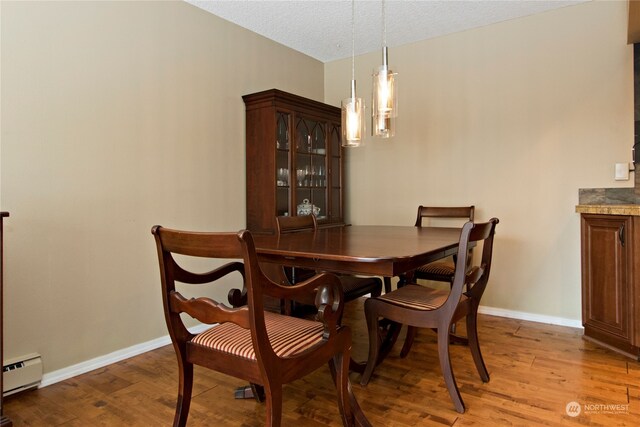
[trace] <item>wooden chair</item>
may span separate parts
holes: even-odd
[[[282,386],[311,372],[328,362],[337,388],[338,404],[344,426],[369,425],[352,393],[348,375],[351,347],[351,333],[349,328],[338,324],[343,308],[341,284],[335,275],[324,273],[296,285],[285,287],[269,281],[259,268],[252,236],[247,230],[234,233],[203,233],[180,231],[154,226],[151,233],[155,236],[161,274],[163,303],[166,322],[177,357],[179,368],[179,391],[173,426],[185,426],[188,415],[192,392],[194,365],[199,365],[263,386],[266,393],[266,426],[281,426]],[[264,311],[262,295],[271,295],[278,298],[292,298],[301,293],[313,294],[318,308],[318,321],[295,318]],[[176,289],[176,281],[190,286],[192,292],[202,288],[203,284],[224,285],[235,276],[243,286],[242,290],[233,288],[229,293],[229,301],[232,306],[247,305],[232,309],[207,297],[185,299]],[[206,272],[195,272],[185,266],[190,260],[185,257],[217,259],[242,259],[244,262],[230,262]],[[218,324],[199,334],[190,333],[182,322],[180,313],[185,313],[205,324]],[[174,254],[179,255],[180,264],[175,260]]]
[[[475,205],[464,207],[433,207],[419,206],[416,219],[415,226],[422,227],[423,218],[436,218],[459,219],[466,221],[473,221],[474,217]],[[415,279],[448,282],[452,285],[455,271],[456,257],[454,256],[449,259],[433,262],[420,267],[416,269],[414,275]],[[473,248],[469,248],[469,257],[467,257],[467,265],[471,265]]]
[[[456,255],[421,266],[414,271],[414,281],[419,279],[432,281],[447,282],[452,286],[455,271],[456,259]],[[439,207],[419,206],[415,226],[422,227],[423,218],[462,220],[465,222],[474,220],[475,206],[454,207]],[[452,343],[462,344],[466,345],[468,342],[466,338],[455,335],[456,329],[456,324],[451,324],[451,339]],[[409,327],[405,341],[405,347],[410,346],[415,338],[416,329]],[[467,269],[472,262],[473,248],[469,248],[467,260]]]
[[[477,327],[477,310],[490,274],[494,233],[498,219],[494,218],[488,222],[481,224],[466,223],[462,228],[457,255],[458,259],[452,288],[448,290],[436,289],[411,283],[377,298],[371,298],[365,301],[365,312],[369,334],[369,354],[366,368],[361,378],[361,385],[367,385],[376,366],[382,361],[379,355],[389,353],[381,350],[381,341],[379,325],[379,319],[383,318],[401,324],[423,328],[431,328],[437,330],[439,361],[446,385],[456,410],[461,413],[466,410],[458,389],[452,369],[449,351],[449,336],[450,324],[465,317],[471,353],[476,367],[483,382],[489,381],[489,374],[484,363],[478,342]],[[466,270],[469,243],[483,241],[481,264]],[[463,292],[466,285],[467,290]]]
[[[343,289],[345,302],[349,302],[370,293],[372,297],[380,296],[382,291],[382,281],[376,277],[363,277],[340,274],[338,275]],[[291,233],[295,232],[317,230],[318,226],[315,215],[304,215],[302,216],[279,216],[276,218],[277,226],[277,230],[279,234]],[[304,278],[311,274],[315,274],[315,271],[307,269],[294,268],[292,273],[288,274],[289,277],[293,276],[292,283],[295,283],[296,279],[301,276]]]

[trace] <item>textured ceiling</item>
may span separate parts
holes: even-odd
[[[351,56],[351,0],[186,0],[187,2],[218,16],[321,61],[326,62]],[[574,5],[588,0],[468,0],[464,1],[450,0],[387,0],[385,4],[387,35],[387,45],[391,47],[543,12],[553,9]],[[356,55],[372,52],[382,48],[382,2],[374,0],[355,0],[355,47]]]

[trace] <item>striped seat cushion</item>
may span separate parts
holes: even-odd
[[[413,284],[410,284],[378,297],[378,299],[399,306],[422,311],[430,311],[438,308],[444,304],[450,294],[449,290],[440,290]],[[463,295],[463,299],[468,298]]]
[[[274,351],[280,357],[291,357],[318,344],[322,341],[323,323],[281,315],[265,311],[265,322],[268,336]],[[251,339],[250,330],[241,327],[233,323],[224,323],[213,327],[197,335],[191,340],[192,344],[200,345],[248,359],[256,360],[255,353]]]
[[[455,272],[455,267],[453,262],[436,262],[427,264],[416,269],[417,274],[428,274],[442,276],[453,276]]]

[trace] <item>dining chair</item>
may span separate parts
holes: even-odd
[[[236,233],[207,233],[180,231],[154,226],[152,230],[156,243],[161,275],[163,304],[166,322],[179,365],[179,389],[173,426],[184,426],[187,420],[192,393],[194,365],[199,365],[264,387],[266,398],[265,426],[281,426],[283,385],[306,375],[328,362],[337,389],[338,405],[344,426],[369,426],[352,392],[348,376],[351,347],[351,330],[338,324],[343,308],[343,296],[340,283],[336,276],[328,273],[320,274],[294,286],[281,286],[270,281],[262,272],[259,266],[251,233],[247,230]],[[262,295],[271,295],[278,298],[292,298],[301,293],[314,295],[318,312],[316,320],[301,319],[264,311]],[[192,294],[202,290],[205,283],[214,288],[228,287],[234,278],[242,289],[232,288],[228,297],[231,307],[204,296],[187,298],[182,295],[182,291]],[[186,314],[205,324],[215,325],[203,332],[195,334],[189,331],[183,322],[180,314]],[[220,266],[221,260],[239,259],[243,261],[230,261]],[[204,262],[212,262],[212,267],[204,268]],[[176,289],[176,283],[181,283],[181,293]]]
[[[436,219],[457,219],[465,221],[474,221],[475,206],[454,207],[442,207],[418,206],[417,216],[415,224],[416,227],[423,227],[423,218]],[[452,284],[455,271],[456,257],[455,255],[447,259],[433,262],[422,266],[416,269],[414,274],[416,279],[446,282]],[[471,265],[473,248],[469,248],[469,257],[467,257],[467,265]]]
[[[344,294],[344,299],[346,303],[368,294],[374,297],[381,295],[382,289],[382,282],[380,278],[376,277],[363,277],[344,274],[338,274]],[[287,216],[280,216],[276,217],[277,229],[278,234],[282,234],[306,231],[316,231],[318,228],[317,218],[313,215]],[[290,272],[285,273],[292,283],[296,282],[300,276],[304,278],[316,273],[314,270],[305,269],[296,267]]]
[[[369,353],[366,367],[361,378],[361,384],[366,385],[370,380],[374,370],[382,361],[380,356],[389,353],[381,350],[382,345],[379,324],[381,319],[420,328],[431,328],[437,332],[437,344],[440,365],[448,391],[457,411],[461,413],[465,412],[465,406],[457,386],[451,364],[449,349],[449,334],[451,323],[466,317],[467,332],[470,350],[477,370],[483,382],[489,382],[489,376],[479,346],[477,330],[477,313],[479,304],[486,287],[491,268],[494,235],[498,219],[494,218],[488,222],[479,224],[469,222],[464,225],[461,232],[457,254],[458,260],[455,271],[453,285],[450,289],[440,289],[414,284],[409,284],[376,298],[371,298],[365,301],[365,312],[369,336]],[[466,268],[469,244],[483,241],[480,265],[472,265],[470,269]]]
[[[433,220],[437,219],[449,222],[451,220],[474,221],[475,206],[459,206],[453,207],[425,206],[419,205],[415,225],[415,227],[423,227],[423,219]],[[418,267],[414,272],[414,280],[418,279],[441,282],[445,282],[452,286],[455,271],[456,257],[455,253],[453,256]],[[451,334],[450,338],[452,343],[463,344],[467,345],[468,341],[465,337],[456,335],[456,324],[451,324]],[[410,347],[414,339],[417,332],[415,328],[409,327],[407,333],[405,340],[405,348]],[[467,260],[467,269],[472,262],[473,248],[469,248]],[[406,353],[407,349],[402,352]]]

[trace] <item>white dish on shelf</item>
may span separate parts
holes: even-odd
[[[320,211],[320,208],[314,205],[312,205],[308,199],[304,199],[301,204],[300,203],[297,207],[297,215],[301,216],[314,214],[317,217]]]

